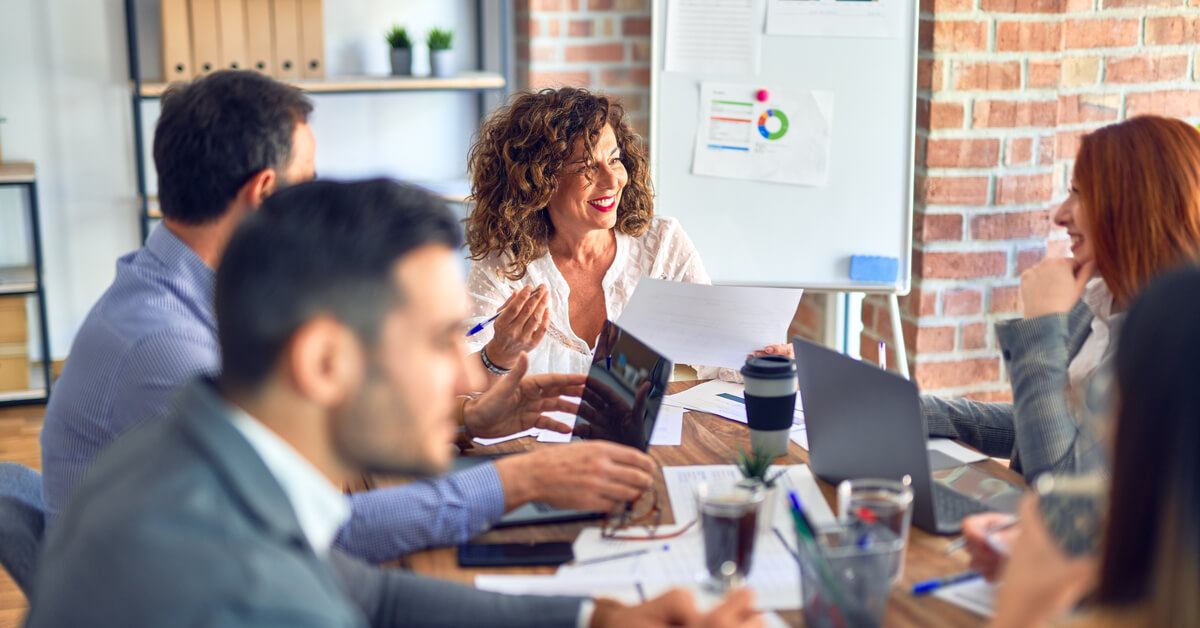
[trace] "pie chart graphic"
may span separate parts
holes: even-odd
[[[773,108],[764,111],[760,116],[758,120],[758,130],[761,135],[768,140],[778,140],[785,136],[788,130],[788,118],[781,110]],[[778,128],[773,132],[769,130],[767,126],[769,118],[774,118],[778,120]]]

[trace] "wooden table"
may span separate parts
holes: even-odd
[[[892,592],[884,622],[885,626],[918,627],[971,627],[984,625],[984,618],[931,596],[915,598],[910,593],[914,582],[954,574],[966,569],[967,558],[963,551],[947,557],[944,552],[951,539],[930,534],[912,527],[903,578]],[[691,412],[684,421],[682,445],[675,447],[651,447],[649,452],[662,466],[730,464],[738,446],[749,449],[749,430],[745,425],[710,414]],[[471,584],[477,574],[553,574],[554,567],[466,568],[458,567],[455,547],[448,547],[413,553],[400,562],[418,573]],[[477,538],[481,542],[516,542],[573,541],[584,527],[598,525],[597,521],[529,526],[494,530]],[[534,439],[526,438],[470,450],[470,454],[489,454],[527,451],[537,447],[558,445],[537,443]],[[1024,485],[1019,475],[990,459],[976,465],[1013,482]],[[792,441],[787,455],[780,464],[808,463],[808,453]],[[664,481],[660,473],[656,480],[665,514],[664,523],[673,522]],[[799,610],[778,612],[790,625],[801,626],[803,621]],[[835,488],[824,481],[818,481],[824,495],[832,506],[835,502]],[[673,382],[668,390],[674,394],[700,382]]]

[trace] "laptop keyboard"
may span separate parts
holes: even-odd
[[[941,522],[959,521],[966,516],[988,511],[988,507],[981,502],[957,492],[936,481],[932,481],[936,521]]]

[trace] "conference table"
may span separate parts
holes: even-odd
[[[952,539],[933,535],[912,527],[902,579],[892,592],[884,621],[884,626],[911,627],[971,627],[985,625],[985,618],[932,596],[913,597],[911,585],[922,580],[955,574],[967,569],[967,557],[963,550],[948,556],[944,552]],[[691,412],[685,416],[681,446],[649,447],[649,454],[663,466],[718,464],[731,464],[739,446],[749,449],[749,429],[743,424],[710,414]],[[471,584],[478,574],[553,574],[555,567],[464,568],[458,566],[455,547],[445,547],[409,554],[398,562],[420,574]],[[491,530],[474,541],[498,543],[558,541],[573,541],[584,527],[600,525],[598,520],[583,522],[535,525]],[[533,438],[523,438],[488,446],[469,449],[464,455],[512,453],[562,445],[539,443]],[[974,465],[1012,482],[1024,485],[1019,475],[993,460],[989,459]],[[778,460],[779,465],[808,463],[808,453],[794,442],[790,442],[787,456]],[[804,626],[800,610],[776,611],[791,626]],[[835,487],[818,479],[818,484],[832,508],[835,503]],[[701,383],[697,381],[671,383],[668,393],[676,393]],[[665,509],[663,523],[673,522],[669,501],[664,498],[659,503]],[[667,495],[661,472],[655,479],[660,495]]]

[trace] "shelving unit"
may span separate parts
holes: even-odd
[[[364,76],[339,75],[317,80],[287,80],[283,81],[314,95],[337,95],[443,91],[474,92],[479,94],[478,108],[480,117],[486,112],[484,93],[507,90],[512,72],[509,35],[512,29],[512,0],[475,0],[477,65],[483,68],[486,53],[484,35],[485,14],[495,12],[499,19],[499,62],[502,72],[460,72],[449,78],[437,78],[429,76]],[[142,108],[143,102],[160,98],[169,85],[160,81],[144,81],[141,75],[136,0],[124,0],[127,39],[137,184],[140,205],[139,214],[142,241],[148,236],[151,221],[161,218],[156,198],[148,193]],[[418,185],[423,185],[447,201],[461,203],[465,200],[466,183],[462,181],[411,181]]]
[[[0,406],[46,402],[49,396],[51,381],[51,360],[43,279],[43,264],[41,247],[40,224],[36,184],[36,171],[33,163],[0,163],[0,188],[9,187],[23,188],[26,193],[32,257],[31,265],[0,268],[0,298],[36,298],[36,308],[41,355],[42,386],[31,385],[25,390],[0,390]],[[20,348],[10,356],[10,348],[28,343],[23,334],[16,343],[0,342],[0,361],[15,362],[14,358],[19,356],[24,358],[23,368],[31,370],[27,355]],[[19,319],[24,319],[23,311]]]

